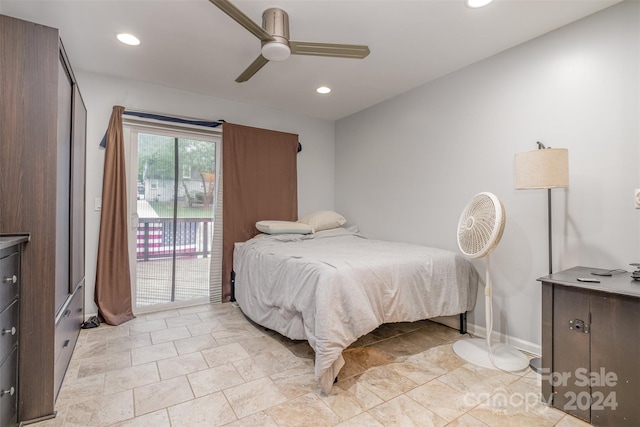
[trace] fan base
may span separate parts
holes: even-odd
[[[497,344],[492,346],[494,352],[492,358],[490,358],[486,340],[482,338],[461,339],[454,343],[453,348],[454,352],[469,363],[490,369],[496,369],[514,372],[522,371],[529,366],[529,360],[523,353],[511,346],[504,344]]]

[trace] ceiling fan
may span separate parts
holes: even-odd
[[[216,6],[261,40],[262,45],[261,54],[235,79],[238,83],[247,81],[266,64],[270,61],[283,61],[289,58],[290,54],[362,59],[369,55],[370,51],[368,47],[364,45],[338,44],[294,41],[289,40],[289,28],[288,15],[284,10],[277,8],[269,8],[263,12],[262,28],[254,22],[228,0],[209,0]]]

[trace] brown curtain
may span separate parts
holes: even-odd
[[[235,242],[243,242],[256,235],[255,223],[260,220],[297,220],[297,173],[296,158],[298,143],[298,135],[225,123],[223,127],[223,179],[224,183],[223,222],[222,295],[223,301],[229,301],[231,296],[230,278],[233,267],[233,251]]]
[[[126,177],[122,120],[122,114],[126,108],[119,106],[114,106],[107,131],[102,196],[102,205],[98,249],[94,300],[98,307],[99,313],[106,323],[113,325],[118,325],[135,317],[132,310],[130,272],[128,246],[128,231]]]

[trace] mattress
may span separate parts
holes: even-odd
[[[297,234],[259,235],[245,242],[234,244],[235,297],[241,309],[250,319],[291,339],[308,341],[315,352],[315,373],[324,392],[328,393],[344,362],[342,351],[359,338],[385,323],[415,321],[434,317],[459,314],[474,309],[478,282],[478,273],[470,262],[459,254],[446,250],[418,245],[369,239],[354,231],[342,227],[306,235]]]

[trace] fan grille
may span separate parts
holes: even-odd
[[[458,244],[461,251],[466,255],[473,258],[480,258],[490,253],[495,247],[499,241],[504,230],[505,220],[505,216],[504,207],[496,196],[490,193],[479,193],[467,204],[460,218],[458,225]]]

